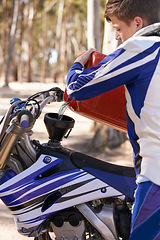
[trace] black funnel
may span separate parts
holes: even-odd
[[[61,120],[59,119],[58,118],[59,115],[56,113],[46,113],[44,117],[44,121],[49,135],[49,137],[51,140],[52,141],[60,141],[64,138],[68,131],[68,136],[71,130],[74,126],[74,124],[75,120],[72,118],[65,115],[64,114]]]

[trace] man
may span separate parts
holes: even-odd
[[[127,122],[128,134],[133,148],[134,158],[134,163],[137,176],[137,188],[135,196],[135,204],[133,210],[131,231],[130,240],[160,240],[160,59],[160,0],[108,0],[106,4],[105,17],[107,21],[111,21],[116,31],[116,39],[123,43],[114,52],[101,61],[98,66],[86,69],[82,68],[88,60],[90,55],[96,49],[90,49],[82,55],[78,57],[68,73],[67,80],[67,92],[70,98],[78,100],[86,100],[113,89],[121,85],[125,85],[125,91],[127,103]]]

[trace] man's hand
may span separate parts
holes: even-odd
[[[85,52],[78,57],[77,58],[75,61],[75,62],[79,62],[80,63],[84,66],[87,62],[88,61],[91,54],[97,50],[95,48],[91,48]]]

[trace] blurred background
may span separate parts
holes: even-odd
[[[105,21],[104,17],[105,5],[106,0],[33,0],[1,0],[0,3],[0,80],[6,85],[8,85],[10,81],[27,82],[37,81],[43,83],[48,81],[56,83],[59,82],[64,82],[68,71],[75,58],[81,53],[90,47],[95,47],[99,51],[107,54],[112,45],[113,49],[117,43],[113,40],[107,39],[104,35],[112,36],[112,31],[108,31],[111,27],[107,23],[107,33],[105,33]],[[106,47],[109,43],[110,47]]]

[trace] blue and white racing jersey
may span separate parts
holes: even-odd
[[[158,34],[158,30],[160,33],[160,23],[156,23],[140,30],[132,37],[119,46],[115,51],[100,62],[98,66],[89,68],[84,70],[82,65],[78,62],[74,63],[69,71],[67,78],[67,92],[70,98],[78,100],[84,100],[92,98],[110,90],[117,88],[121,85],[125,85],[125,92],[127,103],[127,122],[128,134],[133,148],[134,156],[134,162],[137,175],[137,183],[149,180],[158,185],[160,185],[160,59],[160,37]]]

